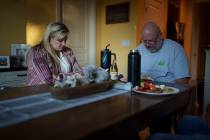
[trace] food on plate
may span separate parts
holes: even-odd
[[[137,91],[143,92],[156,93],[169,93],[174,91],[174,89],[170,87],[168,87],[164,85],[159,85],[151,83],[153,82],[146,81],[142,81],[140,86],[136,86],[135,89]]]
[[[141,82],[147,81],[150,82],[155,81],[149,76],[145,75],[141,75]]]
[[[174,89],[169,87],[167,87],[163,89],[164,94],[165,93],[169,93],[174,91]]]
[[[136,86],[135,88],[137,91],[148,92],[154,92],[161,93],[162,91],[163,90],[159,87],[156,87],[158,86],[150,82],[146,81],[143,82],[142,81],[140,86]]]

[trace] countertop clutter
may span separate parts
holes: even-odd
[[[25,86],[25,82],[27,75],[27,68],[23,67],[19,68],[12,68],[4,69],[0,69],[0,90],[8,89],[9,88],[14,87],[18,87]]]

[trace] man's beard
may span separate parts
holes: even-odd
[[[163,43],[163,39],[162,39],[157,42],[156,43],[154,47],[152,47],[154,48],[149,50],[151,51],[149,52],[154,53],[158,51],[162,48]]]

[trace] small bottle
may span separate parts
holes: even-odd
[[[110,71],[111,80],[117,80],[118,78],[118,70],[117,66],[116,59],[113,59],[113,62],[111,66]]]

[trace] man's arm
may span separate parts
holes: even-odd
[[[175,57],[174,72],[175,76],[177,79],[176,78],[176,83],[183,84],[188,84],[190,77],[189,66],[187,56],[186,56],[183,48],[181,47],[177,47],[177,49]]]
[[[190,78],[188,77],[184,78],[181,78],[176,80],[176,83],[179,84],[183,84],[187,85],[189,81]]]

